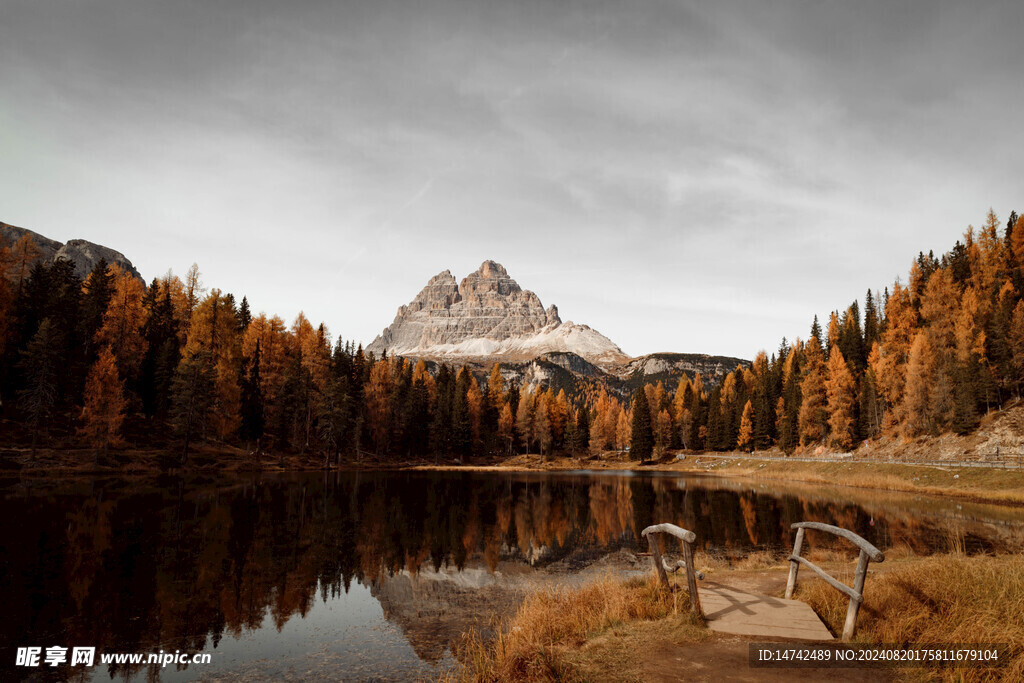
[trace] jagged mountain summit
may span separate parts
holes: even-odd
[[[131,262],[122,253],[108,247],[82,239],[73,239],[63,243],[53,240],[33,231],[0,222],[0,244],[5,243],[12,245],[27,234],[40,249],[42,262],[51,263],[59,259],[67,260],[74,265],[76,275],[84,279],[99,261],[103,259],[142,280],[141,276]]]
[[[437,359],[456,358],[493,358],[508,361],[528,360],[548,353],[569,352],[600,366],[618,365],[629,360],[628,356],[608,338],[588,326],[561,320],[554,305],[544,308],[538,296],[531,291],[522,289],[501,264],[488,260],[459,283],[448,270],[434,276],[410,303],[399,308],[393,323],[366,348],[377,355],[385,352],[405,356]]]

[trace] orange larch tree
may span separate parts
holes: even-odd
[[[746,451],[752,449],[754,432],[753,427],[753,409],[751,401],[749,400],[745,403],[741,418],[740,426],[737,439],[737,447],[741,450]]]
[[[490,405],[499,414],[505,401],[505,381],[501,373],[501,367],[500,363],[495,363],[492,368],[487,383],[487,399]]]
[[[470,422],[470,427],[474,448],[479,448],[482,443],[482,428],[484,409],[484,396],[478,382],[475,377],[471,375],[466,398]]]
[[[922,331],[915,336],[909,357],[902,411],[901,432],[905,438],[912,438],[931,431],[931,424],[929,404],[933,367],[935,360],[927,335]]]
[[[83,425],[78,432],[97,450],[97,458],[101,450],[105,456],[109,446],[121,444],[120,431],[123,422],[126,403],[124,396],[123,384],[118,371],[115,355],[109,346],[102,346],[98,358],[89,371],[86,381],[82,414]]]
[[[806,345],[803,361],[803,376],[800,386],[802,398],[798,415],[799,439],[801,445],[806,445],[823,439],[826,434],[827,411],[826,413],[827,395],[825,384],[825,374],[826,370],[822,351],[818,340],[812,336]]]
[[[134,379],[137,375],[148,344],[142,332],[149,312],[144,305],[145,285],[137,278],[114,265],[109,267],[113,275],[113,290],[104,316],[101,328],[96,332],[95,341],[99,346],[108,345],[115,356],[119,372],[126,379]]]
[[[913,339],[917,332],[917,314],[913,306],[908,290],[897,282],[885,306],[886,327],[879,345],[879,351],[874,368],[878,383],[878,389],[888,408],[886,412],[887,425],[894,429],[902,420],[901,408],[903,401],[907,361]]]
[[[841,351],[835,345],[830,352],[828,364],[828,378],[826,384],[829,431],[829,440],[836,448],[849,449],[853,444],[855,436],[855,428],[854,412],[857,396],[856,382]]]

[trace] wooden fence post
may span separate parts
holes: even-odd
[[[790,559],[790,568],[785,596],[786,599],[791,599],[795,589],[799,567],[799,561]],[[792,555],[799,556],[801,551],[805,532],[803,527],[797,529]]]
[[[863,599],[863,591],[869,559],[867,552],[861,548],[858,560],[853,589],[859,597],[850,599],[843,632],[843,640],[846,641],[853,637],[855,629],[856,621],[861,603]]]
[[[884,554],[864,539],[851,531],[831,525],[814,522],[800,522],[792,525],[797,531],[793,552],[790,556],[791,567],[786,594],[787,599],[792,598],[796,583],[799,564],[804,564],[824,580],[849,598],[848,608],[842,636],[843,641],[849,641],[854,635],[858,613],[863,600],[863,593],[868,565],[871,561],[884,562]],[[800,555],[805,529],[824,531],[846,539],[855,545],[860,549],[853,588],[840,582],[816,565]]]
[[[694,554],[692,544],[684,540],[682,544],[684,559],[686,566],[686,570],[688,589],[690,596],[691,609],[698,615],[703,615],[702,607],[699,598],[697,587],[696,569],[694,563]]]
[[[694,551],[693,544],[696,540],[696,534],[672,524],[665,523],[649,526],[642,531],[641,536],[647,538],[651,557],[661,584],[666,588],[670,586],[667,575],[666,570],[675,572],[679,568],[685,565],[691,609],[699,614],[703,614],[697,587],[698,574],[694,562]],[[675,567],[667,567],[660,550],[657,538],[657,534],[667,534],[677,537],[681,542],[684,561],[676,563]]]
[[[647,535],[648,544],[657,573],[663,586],[667,588],[669,584],[668,578],[665,569],[663,565],[663,561],[657,541],[656,534],[652,533]]]

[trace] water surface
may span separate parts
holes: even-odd
[[[207,478],[103,478],[60,481],[0,481],[0,514],[7,524],[0,542],[0,583],[6,611],[0,630],[0,679],[34,677],[40,680],[128,680],[399,679],[435,674],[453,665],[451,642],[472,622],[486,629],[493,614],[509,613],[525,590],[595,572],[636,550],[639,531],[653,523],[672,522],[696,532],[699,553],[738,559],[754,550],[791,548],[793,521],[822,521],[854,530],[884,550],[899,544],[924,554],[962,543],[970,553],[1024,550],[1024,515],[1020,509],[847,488],[799,487],[665,473],[593,473],[333,472],[309,474],[224,476]],[[210,652],[212,664],[160,669],[143,666],[14,668],[16,646],[95,646],[98,652]],[[844,549],[844,542],[827,535],[811,535],[811,546]]]

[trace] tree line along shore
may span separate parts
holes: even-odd
[[[676,386],[646,383],[630,397],[619,396],[597,381],[582,381],[571,387],[522,386],[505,381],[499,363],[480,376],[468,368],[368,353],[299,315],[289,327],[279,316],[252,313],[247,298],[204,287],[195,264],[180,278],[171,272],[149,283],[102,261],[82,280],[67,261],[44,263],[30,237],[0,247],[0,411],[5,459],[33,467],[36,454],[91,460],[95,465],[124,462],[116,453],[159,452],[165,466],[188,466],[190,453],[234,453],[283,463],[336,464],[365,454],[384,464],[476,455],[511,456],[520,453],[576,456],[628,448],[633,459],[644,461],[679,448],[694,451],[768,450],[802,454],[820,447],[845,451],[867,442],[972,433],[986,414],[1019,400],[1024,372],[1024,220],[1012,212],[1005,226],[991,210],[979,230],[972,227],[942,256],[920,253],[906,278],[834,312],[823,327],[815,316],[807,340],[795,339],[717,378],[683,377]]]

